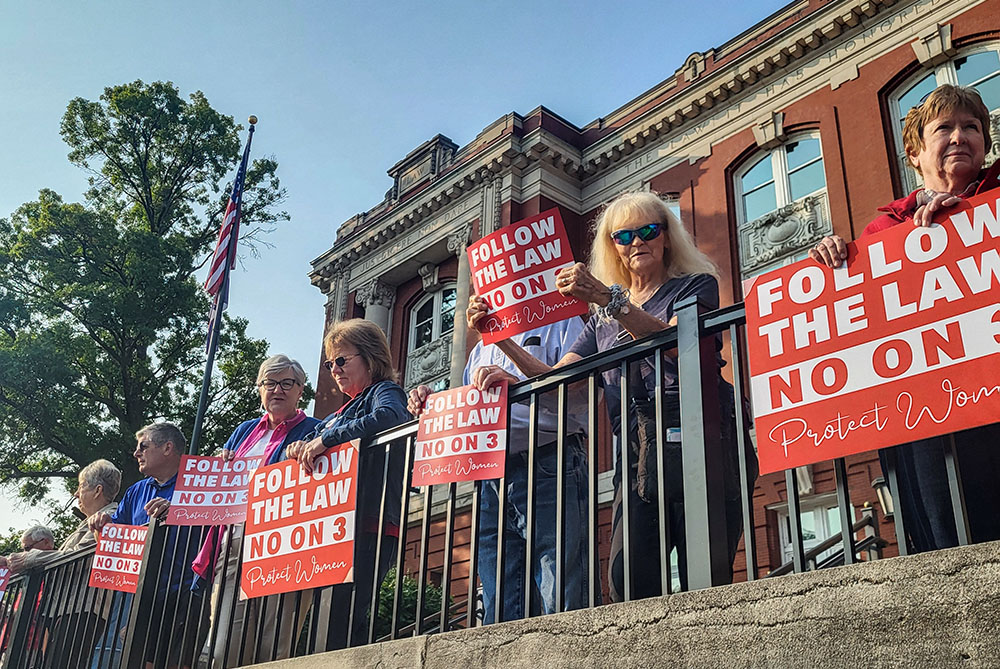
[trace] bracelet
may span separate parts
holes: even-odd
[[[603,320],[608,321],[615,318],[621,314],[626,314],[630,312],[629,290],[616,283],[610,286],[609,290],[611,294],[608,304],[597,311]]]

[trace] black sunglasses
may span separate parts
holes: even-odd
[[[327,360],[322,364],[328,371],[332,371],[335,365],[342,368],[346,365],[348,361],[359,356],[361,354],[352,354],[354,355],[340,356],[332,360]]]
[[[619,245],[626,246],[631,244],[636,236],[643,241],[649,241],[656,238],[661,234],[663,227],[661,223],[650,223],[635,229],[622,229],[611,233],[611,238]]]

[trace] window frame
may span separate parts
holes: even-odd
[[[744,196],[748,193],[763,187],[767,182],[747,192],[743,191],[743,180],[748,173],[768,156],[771,160],[771,180],[775,185],[775,197],[776,207],[763,215],[768,214],[819,192],[828,190],[825,159],[820,131],[816,129],[808,129],[791,133],[781,144],[772,148],[759,150],[750,155],[735,172],[733,177],[737,206],[737,225],[741,226],[758,219],[746,219]],[[823,186],[807,193],[796,199],[792,199],[791,194],[790,174],[803,169],[817,162],[821,162],[823,166]],[[789,172],[787,154],[787,146],[809,139],[816,139],[819,147],[819,155]]]
[[[911,166],[904,149],[902,132],[905,115],[899,107],[900,99],[921,81],[929,76],[935,77],[935,88],[944,84],[959,85],[954,61],[980,53],[989,52],[997,53],[1000,60],[1000,41],[991,40],[964,47],[954,56],[939,64],[929,67],[922,66],[896,86],[887,98],[893,152],[899,172],[899,182],[903,196],[921,187],[923,183],[922,177]],[[994,137],[992,155],[997,154],[998,138]],[[1000,111],[1000,104],[995,108],[989,110],[992,116]]]
[[[432,333],[430,341],[421,346],[426,346],[442,337],[441,322],[441,310],[445,292],[449,290],[455,290],[457,296],[457,282],[450,281],[442,284],[438,290],[426,294],[409,309],[408,331],[407,336],[408,346],[407,350],[412,351],[419,348],[416,344],[416,336],[417,314],[421,308],[429,302],[435,302],[432,311],[433,318],[432,325]],[[458,306],[456,302],[456,314],[458,311]]]
[[[841,534],[841,529],[832,530],[829,521],[832,510],[839,523],[839,506],[836,493],[821,493],[801,497],[799,501],[800,520],[807,513],[814,514],[821,509],[823,513],[816,516],[822,520],[817,525],[815,538],[810,540],[803,539],[803,549],[805,553],[832,536]],[[792,560],[792,549],[789,512],[787,502],[768,506],[768,510],[774,511],[777,524],[777,536],[781,562],[784,563]],[[814,557],[813,563],[819,563],[842,548],[836,545]],[[852,523],[857,523],[857,508],[852,503],[849,507]]]

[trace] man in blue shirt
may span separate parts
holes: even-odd
[[[525,618],[524,605],[528,471],[529,407],[522,404],[513,404],[508,415],[508,453],[505,472],[506,495],[503,602],[502,618],[506,621]],[[557,451],[556,446],[558,417],[546,401],[539,402],[535,478],[535,521],[533,531],[533,581],[540,612],[555,613]],[[587,459],[582,437],[582,426],[574,420],[571,412],[564,448],[565,559],[563,569],[563,610],[572,610],[586,606],[588,593],[584,530],[587,520]],[[489,480],[482,483],[479,533],[478,572],[483,588],[484,622],[493,623],[495,616],[497,543],[499,508],[499,480]],[[552,366],[566,354],[583,329],[583,322],[578,316],[510,337],[518,344],[540,360]],[[493,373],[493,378],[515,383],[526,378],[496,345],[484,345],[481,340],[471,351],[464,372],[463,382],[470,385],[477,369]],[[410,391],[408,410],[418,417],[431,390],[425,385]]]
[[[183,634],[188,623],[196,630],[204,609],[201,596],[189,591],[196,576],[190,567],[201,546],[203,528],[167,527],[162,555],[149,557],[159,565],[158,587],[154,600],[154,609],[164,615],[163,634],[151,634],[146,646],[146,659],[157,667],[190,666],[197,643],[197,633]],[[114,514],[98,512],[88,520],[90,528],[97,533],[108,523],[135,525],[147,525],[151,518],[165,519],[176,482],[182,456],[186,450],[186,440],[179,428],[171,422],[149,424],[136,433],[137,444],[134,454],[140,472],[148,477],[128,487]],[[188,608],[192,617],[188,621]]]

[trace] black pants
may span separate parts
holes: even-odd
[[[84,669],[90,666],[92,653],[98,636],[104,633],[106,621],[96,613],[86,612],[78,612],[57,617],[52,628],[52,636],[46,645],[45,654],[45,666],[54,669]]]
[[[624,517],[623,494],[628,494],[630,511],[629,536],[630,598],[635,599],[662,595],[659,520],[659,505],[657,501],[645,502],[638,495],[637,470],[637,448],[628,448],[628,482],[622,483],[622,462],[617,465],[614,478],[615,495],[613,505],[612,539],[609,562],[609,588],[612,601],[619,602],[625,600]],[[736,435],[736,411],[732,385],[720,380],[720,436],[725,453],[723,477],[725,486],[726,530],[730,583],[732,579],[732,566],[743,530],[738,458],[743,456],[738,451]],[[667,515],[667,557],[673,548],[677,548],[679,577],[681,589],[686,590],[688,586],[684,507],[683,502],[683,491],[668,491]],[[747,466],[749,480],[748,489],[752,491],[757,474],[757,460],[750,456]],[[751,443],[747,434],[746,443]]]
[[[630,599],[637,599],[662,595],[661,580],[660,541],[658,513],[658,503],[647,503],[640,498],[633,487],[629,485],[630,525]],[[612,539],[609,562],[609,589],[612,602],[625,601],[624,554],[624,538],[622,492],[623,488],[616,477],[613,511]],[[681,591],[688,589],[684,509],[683,503],[667,502],[667,526],[668,530],[667,555],[676,547],[678,555],[678,568]],[[729,563],[730,567],[728,583],[732,581],[732,566],[743,530],[741,501],[737,500],[726,500],[726,521]]]
[[[375,575],[376,534],[365,533],[357,536],[355,543],[354,572],[354,583],[333,586],[330,598],[324,598],[324,604],[330,602],[328,630],[326,645],[328,651],[347,647],[347,630],[351,628],[351,647],[367,643],[369,628],[369,610],[373,608],[372,614],[377,615],[378,587],[373,590],[373,582]],[[377,570],[377,585],[380,586],[395,558],[399,538],[387,535],[382,537],[382,543]],[[352,592],[354,596],[353,610],[351,604]],[[372,608],[373,594],[375,606]]]
[[[944,457],[945,449],[951,447],[948,435],[923,440],[895,447],[898,490],[893,490],[894,502],[903,513],[908,542],[912,553],[958,546],[958,540]],[[957,459],[965,497],[971,542],[981,542],[1000,539],[1000,423],[955,433]],[[879,452],[883,471],[888,479],[888,448]]]

